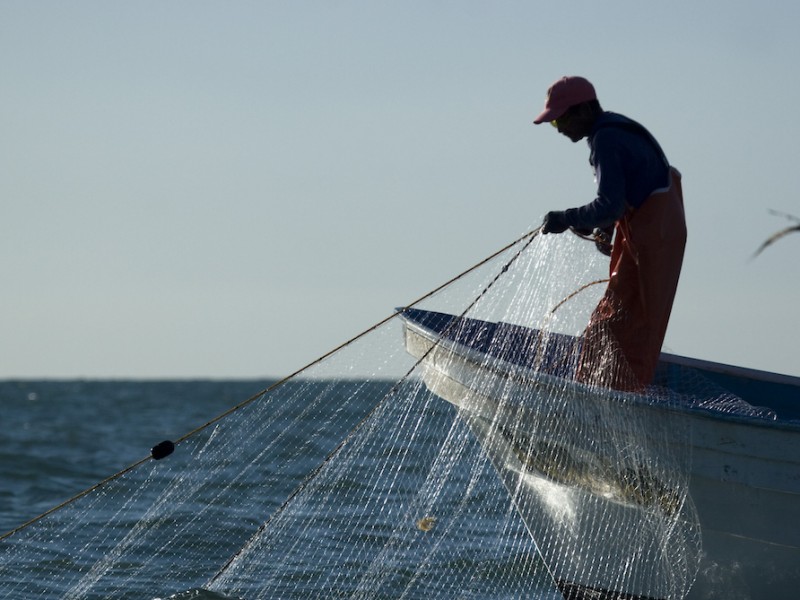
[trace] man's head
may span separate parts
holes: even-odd
[[[575,76],[561,78],[548,88],[546,103],[543,110],[534,121],[535,125],[548,121],[558,128],[559,132],[576,142],[588,135],[597,117],[602,112],[594,88],[590,82],[584,78]]]

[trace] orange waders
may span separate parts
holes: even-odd
[[[680,274],[686,239],[686,230],[680,172],[670,168],[670,187],[652,193],[637,210],[629,209],[617,223],[610,264],[610,280],[605,293],[591,317],[585,332],[576,378],[582,382],[625,390],[638,390],[652,382],[666,330]]]

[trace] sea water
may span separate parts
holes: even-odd
[[[0,535],[35,517],[133,463],[149,455],[151,447],[164,440],[176,439],[270,385],[269,381],[0,381],[0,409],[2,428],[0,435]],[[504,575],[502,585],[495,585],[492,578],[502,571],[519,569],[518,563],[503,565],[503,556],[499,558],[480,585],[472,585],[469,598],[522,597],[548,599],[559,598],[545,578],[535,586],[528,580],[509,586],[509,574]],[[150,598],[220,600],[227,596],[194,587],[177,592],[166,580],[162,589],[153,590]],[[294,597],[322,597],[318,590],[303,590],[303,574],[299,572],[292,586]],[[484,539],[474,539],[476,556],[487,544]],[[509,525],[486,523],[486,531],[501,529]],[[319,464],[316,456],[305,465],[310,472]],[[214,573],[203,574],[199,566],[198,586]],[[518,577],[531,578],[531,571],[525,570]],[[510,589],[537,591],[523,595]],[[355,573],[360,565],[350,565]],[[342,507],[355,512],[357,507]],[[436,440],[436,435],[424,439]]]

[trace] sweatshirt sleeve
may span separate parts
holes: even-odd
[[[594,167],[597,184],[597,196],[593,201],[581,207],[568,209],[565,217],[568,225],[580,229],[606,228],[612,225],[624,215],[626,208],[626,199],[625,177],[620,154],[621,150],[613,141],[613,135],[609,136],[598,134],[593,146],[590,161]]]

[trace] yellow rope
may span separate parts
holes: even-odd
[[[606,283],[610,281],[607,277],[606,279],[602,279],[593,281],[582,286],[570,294],[556,305],[552,310],[551,308],[550,314],[554,314],[561,306],[587,288],[597,284]]]

